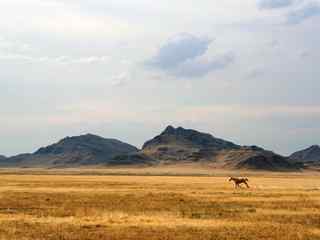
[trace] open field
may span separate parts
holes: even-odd
[[[118,240],[129,239],[165,240],[174,239],[201,239],[205,240],[216,239],[281,239],[294,240],[320,239],[320,174],[303,173],[287,174],[245,173],[250,176],[250,189],[235,190],[232,184],[227,181],[227,176],[232,173],[216,173],[211,176],[107,176],[108,171],[94,170],[86,172],[73,170],[66,171],[64,175],[62,170],[43,171],[37,170],[0,170],[0,239],[34,239],[60,240],[65,239],[114,239]]]

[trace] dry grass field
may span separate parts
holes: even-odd
[[[320,175],[314,174],[248,174],[251,188],[235,190],[232,184],[227,181],[228,174],[218,174],[214,176],[111,176],[103,175],[101,171],[97,175],[91,174],[75,174],[59,172],[31,171],[10,171],[2,170],[0,177],[0,239],[20,240],[27,239],[33,239],[60,240],[64,239],[81,240],[102,239],[119,240],[131,239],[162,240],[188,240],[195,239],[199,240],[222,239],[226,240],[249,239],[263,239],[310,240],[320,239]]]

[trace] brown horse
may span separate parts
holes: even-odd
[[[228,180],[231,181],[233,181],[235,185],[235,188],[241,187],[241,185],[242,183],[246,185],[247,188],[249,188],[249,186],[247,182],[250,181],[246,178],[236,178],[232,177]]]

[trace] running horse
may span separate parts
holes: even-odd
[[[245,184],[248,189],[249,187],[249,186],[247,182],[250,181],[246,178],[239,178],[231,177],[230,176],[229,181],[233,181],[235,185],[235,188],[241,187],[241,184]]]

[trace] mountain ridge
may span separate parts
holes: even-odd
[[[191,129],[186,129],[181,127],[175,128],[174,127],[170,125],[170,126],[166,127],[164,131],[159,135],[148,141],[143,145],[142,149],[145,149],[154,144],[164,143],[162,144],[164,144],[170,140],[171,139],[166,139],[166,136],[174,136],[176,141],[184,141],[185,144],[191,143],[193,145],[198,145],[203,147],[219,149],[230,148],[239,148],[240,146],[228,141],[218,138],[215,137],[210,134],[201,132]]]
[[[190,129],[185,129],[181,127],[175,128],[169,125],[161,134],[148,141],[143,145],[142,152],[149,157],[156,159],[165,164],[184,162],[199,162],[209,164],[213,167],[219,168],[238,169],[268,170],[272,171],[285,170],[296,170],[297,166],[289,162],[287,158],[257,146],[241,146],[232,142],[217,138],[210,134],[204,133]]]
[[[308,148],[295,152],[289,156],[289,157],[292,162],[296,162],[301,163],[307,165],[320,165],[320,146],[318,145],[313,145],[309,147]]]
[[[32,153],[21,154],[13,157],[0,157],[0,166],[5,167],[68,167],[91,166],[145,165],[181,164],[186,163],[200,163],[212,168],[231,169],[243,169],[277,171],[294,171],[300,168],[296,161],[264,149],[258,146],[242,146],[207,133],[181,127],[174,127],[169,125],[158,135],[144,143],[141,150],[134,146],[112,138],[105,138],[92,134],[86,134],[78,136],[66,137],[53,144],[40,148]]]
[[[110,139],[91,134],[79,135],[81,136],[66,137],[51,145],[39,148],[35,153],[22,154],[8,158],[2,161],[2,165],[9,164],[21,166],[79,166],[94,165],[107,164],[119,155],[136,153],[139,150],[134,146],[115,139]]]

